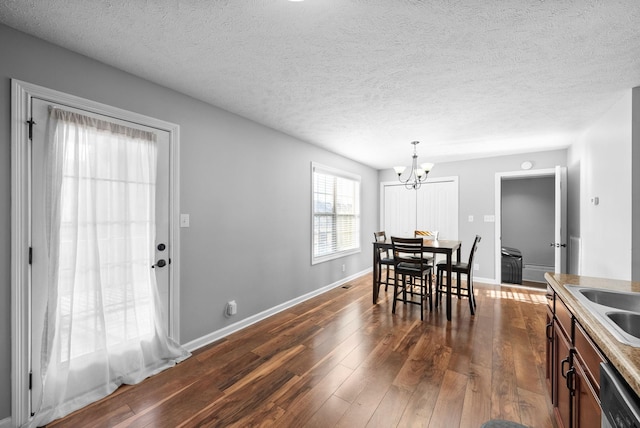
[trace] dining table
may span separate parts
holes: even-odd
[[[424,253],[444,254],[446,257],[446,269],[447,273],[446,288],[446,312],[447,320],[451,321],[452,304],[451,299],[451,291],[453,254],[456,253],[456,260],[461,260],[461,241],[453,240],[437,240],[429,238],[424,238]],[[377,304],[379,294],[378,273],[380,252],[383,250],[392,250],[392,244],[391,237],[383,241],[379,241],[373,242],[373,304]]]

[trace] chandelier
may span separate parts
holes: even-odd
[[[409,176],[402,180],[401,174],[407,169],[403,166],[399,166],[393,167],[396,173],[400,182],[404,184],[407,189],[414,189],[416,190],[420,188],[421,184],[425,182],[428,174],[435,164],[431,163],[422,163],[419,167],[418,164],[417,145],[420,141],[414,141],[410,143],[414,146],[414,152],[412,158],[412,162]]]

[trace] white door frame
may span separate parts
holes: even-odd
[[[29,127],[26,122],[30,119],[31,98],[35,97],[100,114],[130,121],[165,131],[170,134],[170,179],[169,192],[170,214],[170,244],[168,256],[171,260],[169,302],[169,335],[179,343],[180,273],[179,241],[180,231],[178,222],[180,205],[179,178],[179,126],[171,123],[92,101],[18,80],[12,79],[11,136],[12,153],[11,164],[12,187],[11,248],[11,309],[12,401],[12,425],[21,426],[30,419],[29,389],[30,317],[30,286],[29,250],[31,241],[30,230],[30,208],[31,146],[29,142]]]
[[[495,174],[495,221],[494,225],[495,239],[495,248],[494,252],[495,262],[495,281],[499,286],[501,283],[501,199],[501,186],[503,178],[525,178],[548,177],[554,177],[558,180],[557,174],[566,174],[566,167],[557,167],[553,168],[521,171],[504,172]],[[556,206],[555,208],[557,213],[559,208],[563,210],[562,215],[566,219],[566,207],[562,205],[562,199],[556,190],[555,201]],[[558,261],[558,257],[556,255],[556,264],[555,268],[559,273],[560,267]],[[557,223],[562,220],[556,218],[556,230],[560,225]],[[560,202],[561,206],[557,207]],[[557,255],[560,251],[556,251]]]

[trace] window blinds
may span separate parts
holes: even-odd
[[[317,164],[312,164],[313,198],[313,222],[312,263],[317,263],[360,251],[360,178],[361,177]]]

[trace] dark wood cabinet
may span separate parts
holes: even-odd
[[[553,326],[553,313],[551,309],[552,308],[548,308],[546,314],[546,354],[545,352],[546,359],[546,363],[545,378],[548,390],[551,391],[551,399],[552,403],[555,403],[555,397],[553,391],[552,378],[553,380],[553,370],[554,366],[553,361],[553,343],[554,339]]]
[[[595,428],[601,426],[601,411],[600,402],[598,396],[594,390],[592,385],[588,379],[585,368],[577,358],[573,363],[574,401],[574,426],[584,428]]]
[[[558,428],[583,428],[600,427],[601,411],[599,396],[599,363],[605,359],[582,327],[559,297],[555,294],[552,299],[548,300],[549,305],[547,315],[547,350],[546,365],[547,380]]]
[[[571,411],[572,391],[568,388],[567,377],[571,368],[571,344],[569,339],[560,326],[560,322],[555,318],[553,332],[553,352],[552,389],[552,393],[555,398],[554,407],[554,411],[559,428],[571,428]]]

